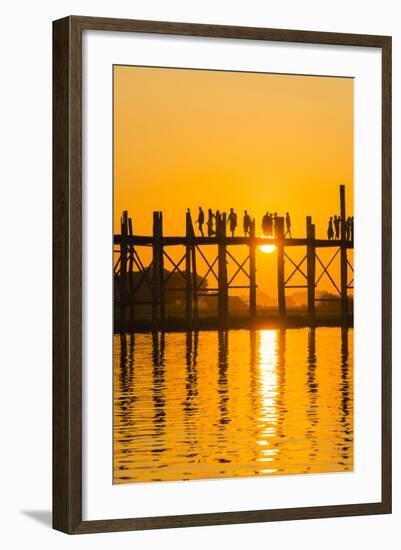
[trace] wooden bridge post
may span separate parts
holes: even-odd
[[[125,333],[126,317],[127,293],[127,250],[128,240],[127,236],[128,234],[128,215],[127,211],[123,211],[123,214],[121,220],[121,233],[120,256],[121,257],[120,264],[120,332]]]
[[[228,315],[228,289],[227,266],[227,255],[226,232],[226,213],[221,213],[216,219],[216,230],[218,242],[218,312],[219,322],[221,326],[226,326]]]
[[[277,217],[275,225],[275,233],[277,252],[277,273],[278,295],[278,299],[279,317],[284,318],[286,313],[285,294],[285,282],[284,259],[284,217]]]
[[[346,237],[346,218],[345,195],[345,186],[340,184],[340,207],[341,229],[341,268],[341,317],[343,326],[347,326],[348,322],[348,304],[347,289],[348,285],[347,278],[347,260]]]
[[[164,319],[164,305],[163,270],[163,247],[162,240],[163,236],[162,225],[162,212],[153,212],[153,242],[152,246],[153,250],[152,288],[152,320],[153,326],[157,325],[159,318],[159,312],[161,319]]]
[[[163,213],[159,211],[159,305],[160,317],[163,322],[165,318],[165,303],[164,280],[164,264],[163,241]]]
[[[199,315],[199,311],[198,288],[198,282],[196,264],[196,249],[195,245],[191,245],[191,250],[192,275],[193,283],[192,282],[193,289],[193,317],[197,322]]]
[[[129,248],[128,276],[129,301],[129,307],[130,305],[129,314],[131,324],[134,320],[135,314],[135,307],[134,284],[133,278],[134,256],[134,247],[133,243],[129,243]],[[133,233],[132,218],[128,218],[128,234],[132,239]]]
[[[188,210],[186,213],[186,243],[185,266],[185,279],[186,283],[185,294],[185,299],[186,309],[185,307],[187,328],[188,329],[192,328],[193,316],[193,280],[191,268],[191,250],[192,236],[191,232],[192,226],[190,213]]]
[[[256,256],[255,233],[255,219],[252,219],[250,227],[249,256],[249,308],[250,315],[251,319],[255,319],[257,314],[256,297]]]
[[[307,216],[306,221],[307,243],[307,287],[308,309],[308,318],[310,325],[314,326],[315,320],[315,278],[316,266],[315,243],[315,226],[312,222],[311,216]]]
[[[189,211],[189,226],[191,238],[191,257],[192,279],[192,285],[193,307],[193,317],[197,322],[199,314],[198,289],[197,269],[196,264],[196,255],[195,234],[194,230],[191,215]]]

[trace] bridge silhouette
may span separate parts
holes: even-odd
[[[353,269],[346,252],[354,247],[353,241],[346,239],[346,223],[345,186],[340,184],[340,235],[338,240],[316,239],[312,216],[306,216],[306,238],[286,238],[284,231],[284,217],[275,218],[275,237],[267,239],[255,236],[255,219],[251,220],[249,236],[227,236],[227,214],[216,214],[216,231],[213,237],[195,235],[190,211],[186,211],[186,232],[184,236],[164,236],[163,231],[163,212],[153,212],[153,234],[149,236],[134,235],[132,220],[125,210],[121,217],[121,232],[114,235],[114,251],[116,259],[114,269],[119,292],[119,316],[118,331],[132,330],[139,325],[135,315],[137,306],[148,305],[151,309],[150,329],[173,329],[178,323],[166,317],[166,293],[173,291],[183,293],[185,304],[185,318],[183,327],[189,330],[203,327],[206,323],[199,317],[199,300],[204,296],[217,297],[217,315],[214,321],[217,328],[229,328],[232,323],[229,313],[229,290],[234,289],[244,289],[249,291],[249,315],[241,321],[242,326],[251,326],[258,322],[257,287],[256,251],[259,246],[269,244],[276,246],[277,268],[277,300],[278,320],[283,325],[289,322],[286,305],[286,289],[303,288],[307,290],[307,315],[303,323],[309,326],[316,326],[316,304],[320,301],[340,301],[340,317],[334,323],[346,327],[353,321],[349,309],[348,291],[353,288],[353,278],[348,281],[348,268]],[[336,298],[325,298],[316,296],[316,286],[325,274],[329,278],[337,294]],[[141,247],[151,247],[153,260],[145,267],[137,250]],[[329,270],[338,254],[340,258],[340,282],[336,282]],[[234,246],[244,245],[248,246],[248,256],[242,261],[235,257]],[[334,254],[328,263],[324,263],[318,253],[318,249],[334,248]],[[172,260],[168,247],[183,246],[184,252],[179,261]],[[295,247],[305,249],[301,262],[293,260],[288,250]],[[167,284],[175,272],[183,279],[183,286],[173,288]],[[212,262],[207,257],[204,247],[217,246],[217,255]],[[201,257],[207,268],[206,274],[200,277],[197,272],[197,261]],[[142,285],[147,287],[150,298],[145,301],[138,296]],[[205,287],[205,282],[210,274],[218,285],[213,288]],[[246,276],[247,285],[235,284],[240,273]],[[285,264],[287,260],[293,269],[289,276],[285,278]],[[301,275],[304,284],[291,284],[296,275]],[[233,264],[235,271],[232,277],[228,276],[228,262]],[[316,277],[316,264],[322,269],[320,276]],[[136,271],[139,280],[134,281],[132,275]],[[172,270],[168,273],[165,268],[168,263]]]

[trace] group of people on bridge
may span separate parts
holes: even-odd
[[[218,209],[215,214],[211,208],[208,209],[206,218],[204,210],[199,206],[198,217],[196,221],[198,229],[202,237],[206,235],[203,228],[206,223],[208,237],[213,237],[217,231],[217,221],[221,215]],[[262,223],[261,225],[264,237],[274,237],[276,233],[276,225],[278,216],[277,212],[273,213],[266,212],[262,219]],[[233,207],[230,210],[226,222],[228,226],[232,237],[234,237],[238,226],[238,216]],[[250,236],[252,220],[247,210],[244,210],[243,219],[243,231],[245,236]],[[291,238],[291,219],[289,213],[287,212],[285,217],[286,231],[284,236]]]
[[[206,217],[202,207],[199,207],[198,217],[196,221],[201,236],[205,236],[204,229],[206,223],[208,237],[212,237],[216,235],[217,229],[217,220],[222,219],[219,209],[214,213],[211,208],[208,209]],[[267,211],[262,219],[261,228],[264,236],[274,238],[277,234],[277,224],[278,214]],[[329,219],[327,231],[327,236],[329,240],[339,240],[341,237],[341,216],[335,215]],[[238,216],[233,207],[230,210],[226,222],[232,237],[234,237],[238,226]],[[354,216],[349,216],[345,221],[345,237],[347,241],[353,241],[354,237]],[[243,217],[243,232],[245,236],[250,236],[252,220],[247,210],[244,210]],[[286,212],[285,218],[285,230],[284,237],[292,238],[291,231],[291,218],[289,212]]]
[[[277,222],[278,216],[277,212],[273,213],[267,211],[263,217],[261,226],[262,226],[263,235],[269,237],[273,237],[277,235]],[[285,219],[285,230],[284,237],[292,238],[291,231],[291,218],[288,212],[286,212]]]
[[[327,231],[327,236],[329,240],[339,240],[341,237],[341,225],[342,221],[341,216],[335,215],[329,219]],[[345,239],[348,241],[354,241],[354,216],[349,216],[345,221]]]

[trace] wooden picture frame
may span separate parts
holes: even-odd
[[[69,534],[261,522],[391,513],[391,37],[381,36],[195,24],[71,16],[53,22],[53,528]],[[82,166],[81,162],[82,90],[81,86],[82,52],[81,36],[83,30],[123,31],[133,33],[151,33],[203,37],[212,37],[377,48],[381,50],[382,62],[382,209],[383,223],[382,246],[382,497],[380,501],[371,503],[268,510],[256,510],[188,515],[82,521],[82,260]]]

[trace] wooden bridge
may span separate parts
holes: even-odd
[[[353,249],[353,242],[346,239],[346,226],[345,187],[340,185],[340,236],[339,240],[316,239],[311,215],[306,217],[306,238],[285,238],[283,217],[275,218],[275,237],[268,239],[255,236],[255,220],[251,221],[250,236],[227,236],[227,221],[225,212],[216,216],[216,233],[213,237],[195,236],[190,211],[186,213],[186,236],[164,236],[162,212],[153,212],[153,234],[149,236],[133,235],[132,219],[128,217],[128,212],[124,211],[121,220],[121,233],[114,235],[114,251],[116,259],[114,271],[118,281],[120,300],[120,331],[124,329],[127,320],[132,324],[135,319],[135,308],[139,305],[149,305],[152,312],[152,328],[164,327],[166,323],[166,292],[183,292],[185,299],[185,326],[189,329],[196,328],[199,321],[199,299],[204,296],[216,296],[218,305],[217,312],[218,326],[223,328],[227,326],[229,318],[229,289],[246,289],[249,293],[249,321],[255,320],[257,316],[256,248],[267,244],[276,246],[277,266],[277,298],[279,319],[286,322],[286,289],[303,288],[307,289],[307,306],[308,324],[314,327],[316,320],[316,302],[336,299],[334,298],[317,298],[316,287],[323,276],[327,275],[336,291],[341,305],[341,326],[347,326],[349,321],[348,302],[348,291],[353,288],[353,279],[348,281],[348,266],[353,272],[353,268],[347,257],[347,250]],[[152,247],[152,261],[146,267],[138,254],[138,247]],[[340,255],[340,284],[336,283],[329,270],[336,256]],[[235,257],[232,247],[245,244],[248,248],[248,256],[242,262]],[[320,248],[334,248],[334,253],[330,261],[325,264],[317,253]],[[289,254],[291,247],[302,247],[306,250],[301,261],[294,261]],[[171,246],[181,246],[185,249],[180,261],[174,261],[169,253]],[[183,278],[183,287],[173,288],[166,284],[175,272]],[[146,285],[150,294],[150,300],[144,301],[137,298],[141,285]],[[205,247],[212,245],[217,248],[217,256],[211,262],[205,253]],[[206,274],[200,277],[197,271],[197,260],[200,256],[207,266]],[[204,283],[209,275],[218,283],[215,288],[205,288]],[[240,272],[246,276],[247,285],[234,284]],[[300,274],[305,284],[299,285],[290,284],[296,274]],[[294,268],[289,276],[285,277],[285,260]],[[229,278],[227,266],[230,261],[234,265],[235,273]],[[320,276],[316,278],[316,266],[318,262],[322,269]],[[134,283],[131,273],[139,272],[139,280]],[[171,271],[165,271],[165,265],[170,265]]]

